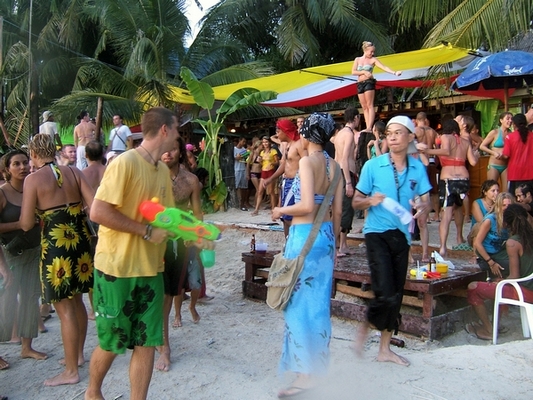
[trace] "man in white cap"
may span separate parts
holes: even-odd
[[[408,265],[411,236],[409,229],[409,222],[404,218],[397,217],[399,209],[410,218],[410,211],[413,206],[416,210],[415,218],[425,214],[430,207],[429,192],[431,188],[424,165],[418,160],[408,155],[408,146],[414,139],[415,127],[411,119],[405,116],[396,116],[388,122],[386,132],[389,152],[365,162],[356,189],[352,204],[355,209],[369,209],[363,230],[366,245],[368,262],[371,273],[371,286],[375,296],[367,309],[367,320],[359,332],[355,350],[360,354],[364,346],[370,324],[381,331],[380,346],[377,360],[392,362],[406,366],[410,365],[408,360],[390,350],[390,339],[401,323],[400,310]],[[387,203],[396,203],[396,207],[386,208]]]
[[[47,134],[53,137],[56,144],[61,148],[62,146],[61,139],[58,133],[57,123],[55,123],[53,115],[51,111],[43,111],[42,117],[43,123],[39,127],[39,133],[43,134]]]

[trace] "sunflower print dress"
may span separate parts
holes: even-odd
[[[81,293],[87,293],[93,285],[93,255],[91,250],[90,235],[85,219],[85,215],[82,211],[82,203],[78,202],[60,207],[38,212],[42,224],[41,241],[41,259],[40,268],[42,288],[42,296],[43,302],[50,303],[61,301],[62,299],[69,298]]]

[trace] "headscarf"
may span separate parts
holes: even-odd
[[[335,129],[335,124],[333,118],[330,114],[314,112],[310,116],[306,118],[300,132],[303,137],[313,143],[319,144],[323,145],[329,141],[333,134]]]
[[[299,140],[299,135],[298,130],[295,124],[289,120],[287,119],[281,119],[276,122],[276,127],[282,130],[292,141],[296,141]]]

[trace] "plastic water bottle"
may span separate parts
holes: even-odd
[[[388,211],[397,216],[400,220],[402,224],[407,225],[412,221],[413,217],[411,213],[407,210],[399,203],[390,197],[386,197],[383,201],[383,205]]]

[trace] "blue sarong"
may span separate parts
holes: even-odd
[[[330,304],[335,246],[332,222],[324,222],[321,226],[315,241],[305,260],[304,265],[288,304],[284,311],[285,327],[282,354],[279,368],[280,372],[291,371],[299,373],[318,375],[326,375],[329,362],[329,346],[331,335]],[[299,224],[290,226],[288,239],[285,250],[284,256],[289,259],[295,258],[301,251],[312,228],[312,224]]]

